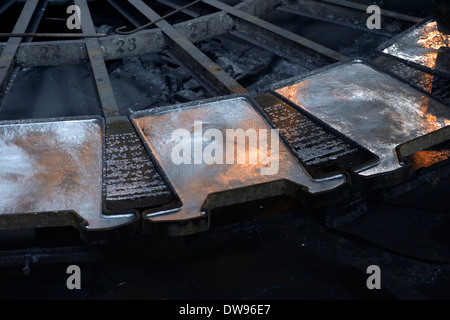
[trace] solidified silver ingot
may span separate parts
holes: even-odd
[[[353,61],[321,70],[305,77],[288,80],[272,86],[275,92],[344,135],[377,155],[380,159],[379,163],[370,168],[366,167],[356,170],[360,175],[369,176],[391,172],[402,167],[402,163],[398,159],[397,147],[403,146],[418,138],[425,138],[421,144],[416,141],[402,156],[408,156],[416,152],[449,139],[450,131],[443,132],[439,129],[450,126],[450,109],[444,105],[415,90],[406,84],[383,73],[359,61]]]
[[[23,214],[36,214],[35,224],[50,226],[60,224],[57,213],[72,211],[87,223],[86,228],[91,230],[117,227],[132,222],[134,214],[113,215],[107,216],[102,213],[103,193],[102,179],[103,165],[103,134],[102,123],[96,119],[78,119],[74,120],[66,119],[19,121],[10,121],[0,122],[0,220],[8,214],[8,222],[13,218],[22,219]],[[11,227],[0,222],[0,229]],[[20,221],[13,224],[20,228]],[[39,219],[47,220],[41,223]]]
[[[159,164],[182,202],[182,206],[174,209],[149,213],[146,217],[153,222],[189,220],[201,217],[214,207],[218,207],[280,194],[280,188],[269,183],[285,179],[302,186],[313,194],[332,190],[344,184],[346,179],[341,175],[335,175],[326,179],[316,180],[312,179],[279,139],[278,170],[269,175],[262,174],[262,169],[270,167],[274,163],[265,163],[259,160],[252,163],[248,160],[253,156],[260,155],[267,151],[267,155],[275,155],[274,140],[268,138],[270,148],[262,150],[260,140],[257,146],[248,142],[245,150],[246,162],[239,164],[233,153],[233,161],[226,161],[226,154],[239,145],[234,139],[230,141],[226,130],[254,130],[260,134],[266,129],[269,136],[272,128],[255,108],[252,101],[246,96],[229,96],[229,97],[137,112],[130,116],[141,138],[146,142],[146,146]],[[223,135],[223,141],[216,146],[223,146],[223,163],[210,163],[200,158],[195,159],[195,148],[204,153],[214,140],[206,135],[208,131]],[[172,154],[180,142],[177,138],[172,141],[172,134],[178,129],[182,129],[192,137],[192,141],[187,141],[187,147],[194,151],[189,156],[190,160],[176,165]],[[262,184],[267,184],[263,197],[261,191],[254,191],[253,187]],[[198,129],[199,121],[202,125],[200,136]],[[213,194],[214,201],[206,200]],[[233,190],[238,193],[229,194]]]
[[[383,46],[382,52],[389,55],[435,70],[450,74],[450,35],[442,32],[438,28],[438,24],[434,19],[419,26],[413,27],[404,34],[392,40],[386,45]]]

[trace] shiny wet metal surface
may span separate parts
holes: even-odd
[[[291,101],[305,111],[372,152],[380,158],[379,163],[372,167],[359,169],[359,173],[364,176],[386,173],[403,167],[397,158],[396,148],[400,145],[450,125],[450,109],[401,82],[358,61],[354,61],[328,68],[302,79],[293,79],[273,86],[276,93]]]
[[[421,65],[430,69],[440,71],[450,75],[450,35],[439,30],[437,22],[432,20],[418,27],[414,27],[407,33],[395,39],[393,43],[389,44],[382,52],[389,55],[411,62]]]
[[[103,188],[102,183],[103,157],[103,134],[101,121],[94,119],[72,120],[58,121],[58,118],[45,121],[0,122],[0,217],[7,215],[19,218],[19,214],[36,214],[38,222],[41,213],[45,212],[51,214],[42,216],[49,221],[45,225],[52,225],[52,213],[71,211],[75,212],[88,223],[87,229],[112,228],[132,221],[133,215],[107,216],[102,215]],[[56,217],[54,223],[58,223]]]
[[[174,163],[171,155],[173,150],[179,142],[171,139],[172,133],[178,129],[186,129],[194,138],[192,144],[193,151],[195,139],[200,139],[203,150],[211,144],[211,140],[200,137],[194,137],[194,125],[195,121],[201,121],[203,133],[209,129],[215,129],[221,132],[226,142],[226,129],[241,129],[245,131],[249,129],[260,130],[268,130],[270,136],[271,127],[259,113],[254,109],[252,101],[244,96],[233,96],[225,99],[215,100],[207,100],[200,102],[138,112],[133,114],[131,118],[139,134],[161,167],[182,202],[182,207],[163,212],[154,212],[148,216],[153,222],[187,220],[201,217],[214,206],[222,206],[261,198],[258,192],[252,193],[251,189],[239,189],[238,194],[230,194],[224,193],[214,198],[216,203],[206,201],[209,195],[238,189],[276,181],[282,179],[286,179],[305,187],[312,193],[329,191],[343,184],[345,180],[344,176],[338,175],[322,180],[313,180],[304,170],[299,163],[280,141],[279,146],[279,171],[272,175],[262,175],[260,170],[271,166],[260,161],[252,165],[248,159],[245,164],[231,163],[219,163],[207,164],[204,160],[197,164]],[[258,146],[246,148],[246,157],[263,152]],[[262,196],[278,195],[280,188],[268,186],[268,191]],[[270,141],[271,152],[274,152],[274,144]],[[224,158],[227,151],[224,146]]]

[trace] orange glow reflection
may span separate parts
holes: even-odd
[[[413,163],[413,169],[416,170],[422,168],[426,168],[450,158],[450,150],[436,151],[432,151],[424,150],[426,151],[422,151],[418,152],[411,156],[411,159]]]
[[[430,52],[425,54],[422,61],[425,66],[431,69],[434,69],[435,67],[438,53],[436,52]]]

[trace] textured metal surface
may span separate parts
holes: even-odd
[[[172,132],[177,129],[183,128],[194,134],[194,121],[202,121],[204,130],[212,128],[221,131],[226,142],[226,129],[253,129],[257,131],[261,129],[271,129],[264,119],[254,108],[250,100],[244,96],[232,97],[216,101],[207,101],[191,104],[175,106],[165,110],[151,110],[134,113],[132,119],[142,139],[146,141],[147,146],[166,174],[182,203],[182,207],[164,212],[153,212],[149,217],[153,222],[187,220],[203,217],[207,211],[219,206],[242,202],[243,198],[247,201],[259,199],[260,195],[249,191],[245,191],[241,188],[276,181],[282,179],[286,179],[305,187],[312,193],[317,193],[331,190],[345,183],[344,177],[340,175],[324,180],[313,180],[303,169],[283,144],[279,145],[279,171],[272,175],[262,175],[260,169],[271,166],[262,164],[259,160],[257,164],[232,164],[215,164],[208,165],[203,162],[198,164],[174,164],[171,157],[172,151],[179,141],[171,141]],[[204,204],[210,194],[239,189],[240,195],[231,196],[224,193],[215,198],[215,204],[210,201]],[[280,191],[276,186],[263,196],[277,195]],[[257,148],[253,149],[249,147],[245,152],[247,156],[261,151]],[[201,139],[203,148],[212,142]]]
[[[415,90],[405,84],[362,63],[355,61],[325,69],[302,79],[296,79],[275,85],[274,89],[278,94],[291,101],[305,111],[379,156],[380,162],[373,168],[362,168],[358,170],[361,175],[368,176],[385,173],[398,169],[402,166],[395,151],[398,146],[433,132],[450,125],[450,110],[445,106]],[[449,139],[448,135],[443,134],[436,138],[435,144],[440,143],[439,139]],[[417,150],[409,150],[410,154],[428,146],[416,146]]]
[[[102,214],[103,192],[102,178],[103,170],[103,156],[102,127],[99,121],[94,119],[57,121],[49,122],[4,122],[0,124],[0,189],[2,196],[0,200],[0,219],[6,215],[19,218],[21,214],[35,214],[38,222],[41,213],[51,213],[42,217],[50,220],[60,212],[74,211],[87,222],[87,229],[99,229],[116,227],[131,222],[133,218],[133,214],[128,215],[106,216]],[[10,227],[1,223],[0,227],[8,229]],[[53,223],[58,224],[58,218]]]
[[[450,36],[440,31],[435,20],[431,20],[419,26],[415,27],[394,39],[392,43],[385,45],[381,52],[422,66],[434,70],[450,74],[450,52],[449,50],[450,44],[449,40]]]
[[[173,193],[160,176],[144,148],[129,120],[125,118],[117,120],[108,124],[105,138],[106,180],[105,178],[106,190],[106,199],[108,208],[114,209],[119,208],[131,208],[160,206],[175,200]]]
[[[267,115],[273,124],[280,130],[280,134],[286,141],[288,145],[295,155],[308,169],[314,176],[318,176],[340,170],[349,171],[370,161],[376,160],[376,156],[343,140],[323,127],[319,125],[295,108],[271,94],[264,94],[254,98]]]

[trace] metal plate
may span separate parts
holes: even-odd
[[[418,69],[404,61],[399,60],[390,56],[381,55],[370,61],[387,73],[391,74],[395,77],[397,77],[411,85],[413,87],[419,90],[430,94],[438,100],[450,106],[450,77],[446,77],[442,75],[434,74],[429,71]]]
[[[293,79],[274,85],[273,89],[277,94],[290,101],[309,114],[360,145],[368,149],[380,158],[379,162],[370,168],[366,167],[355,170],[361,175],[366,177],[391,172],[401,168],[403,164],[399,160],[416,152],[449,139],[450,109],[442,104],[413,89],[409,86],[383,73],[360,61],[353,61],[326,68],[305,77]]]
[[[131,118],[139,134],[144,141],[149,150],[161,167],[182,202],[182,206],[166,211],[154,211],[144,213],[149,220],[153,222],[184,221],[208,216],[208,211],[216,207],[255,200],[284,193],[286,188],[285,182],[271,185],[270,183],[284,179],[292,182],[307,189],[311,193],[319,193],[332,190],[344,184],[345,178],[341,175],[335,175],[327,179],[313,180],[283,144],[279,142],[279,171],[271,175],[263,175],[261,169],[269,167],[273,164],[264,165],[258,158],[258,162],[252,165],[248,159],[244,164],[237,164],[238,161],[208,164],[200,160],[196,165],[192,159],[191,164],[175,164],[171,157],[172,151],[179,144],[179,140],[171,141],[172,132],[178,129],[186,129],[194,139],[187,141],[194,151],[195,143],[200,143],[202,150],[211,144],[211,140],[195,135],[195,121],[202,121],[202,133],[209,129],[216,129],[222,133],[224,143],[229,141],[226,134],[227,129],[241,129],[245,131],[252,128],[258,132],[273,129],[257,110],[252,98],[244,96],[230,96],[224,99],[205,100],[199,102],[143,111],[132,114]],[[260,154],[264,149],[247,144],[246,157],[255,154]],[[224,147],[224,157],[229,147]],[[259,185],[259,188],[244,188]],[[190,157],[194,159],[195,150]],[[231,139],[233,147],[236,142]],[[275,152],[275,148],[271,148],[271,152]],[[235,193],[228,193],[234,189]],[[184,234],[192,231],[183,231]]]
[[[368,151],[351,144],[349,141],[345,141],[322,126],[318,124],[296,108],[276,97],[272,94],[269,93],[257,96],[256,95],[255,100],[264,111],[272,123],[280,130],[280,134],[285,140],[289,148],[314,178],[319,178],[323,175],[345,171],[349,172],[354,168],[360,167],[366,163],[376,160],[377,156]]]
[[[382,52],[424,67],[429,69],[438,71],[450,75],[450,36],[440,31],[436,20],[428,20],[427,22],[411,28],[381,47]]]
[[[60,212],[76,212],[85,224],[85,228],[90,230],[114,228],[132,222],[135,218],[134,214],[108,215],[103,215],[103,125],[100,119],[85,119],[67,120],[49,119],[42,120],[7,122],[0,122],[0,211],[0,229],[6,229],[22,227],[55,226],[67,224],[70,218]],[[35,225],[27,225],[30,220],[24,217],[33,215]]]

